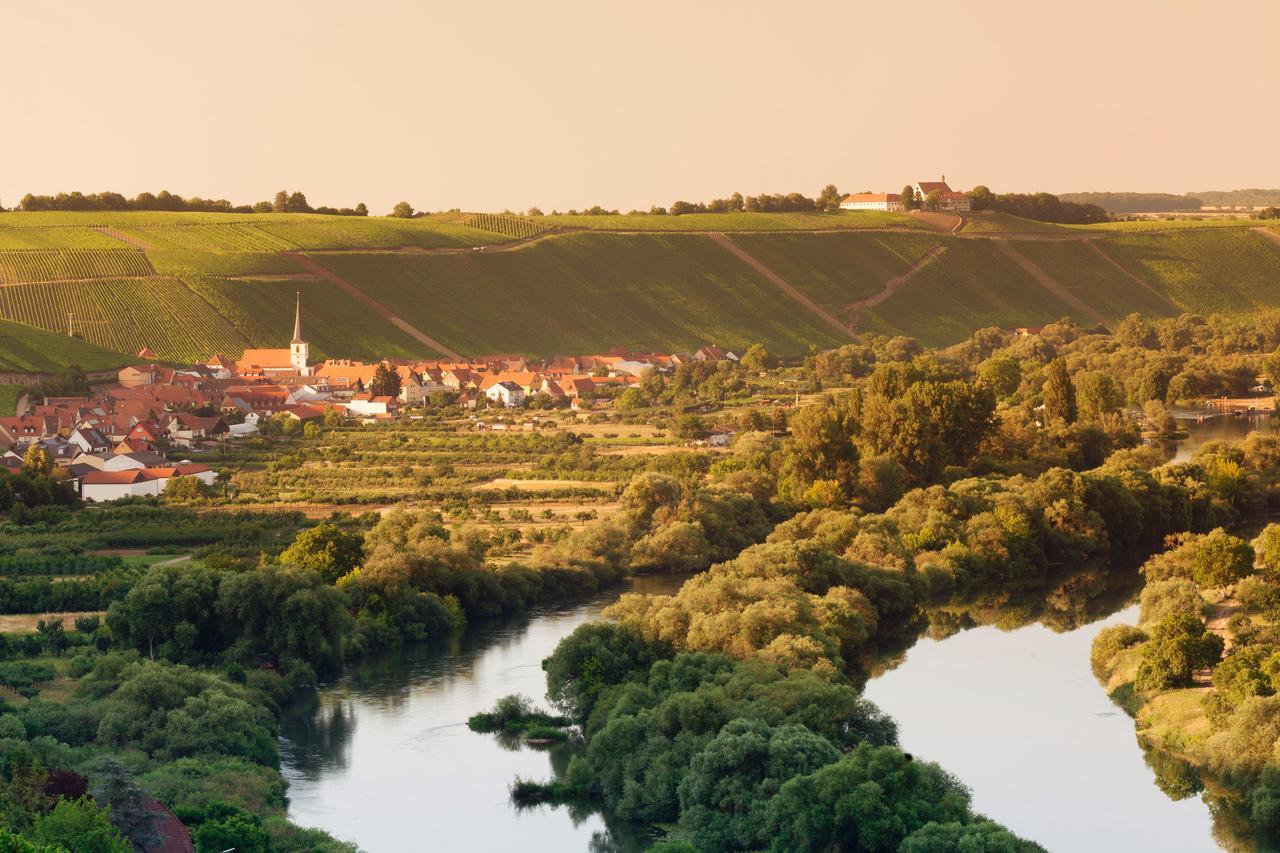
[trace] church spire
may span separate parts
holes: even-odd
[[[300,307],[300,291],[296,291],[295,323],[292,344],[303,343]]]

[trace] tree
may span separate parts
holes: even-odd
[[[977,211],[981,211],[990,209],[994,203],[994,194],[984,185],[977,185],[967,194],[970,198],[971,210]]]
[[[1192,577],[1201,588],[1212,588],[1228,586],[1252,573],[1255,555],[1252,547],[1244,540],[1226,533],[1222,528],[1217,528],[1196,542],[1191,560]]]
[[[111,822],[109,811],[101,808],[89,797],[81,797],[77,799],[59,799],[51,811],[36,818],[30,836],[37,842],[80,853],[132,853],[133,847],[121,832]],[[10,849],[1,843],[0,849]]]
[[[614,408],[620,411],[628,411],[646,407],[651,403],[645,396],[643,391],[639,388],[635,387],[625,389],[614,401]]]
[[[1079,418],[1083,421],[1099,421],[1105,416],[1120,408],[1124,401],[1120,388],[1111,376],[1101,371],[1090,371],[1079,375],[1075,384]]]
[[[1195,614],[1182,612],[1166,617],[1151,630],[1149,640],[1142,648],[1142,659],[1133,685],[1140,691],[1162,690],[1190,686],[1194,670],[1211,666],[1220,659],[1224,644],[1221,637],[1208,631],[1203,621]]]
[[[193,476],[175,476],[170,478],[166,484],[163,494],[168,500],[183,503],[194,503],[206,499],[210,494],[210,487],[197,477]]]
[[[145,795],[121,764],[111,757],[103,759],[93,779],[92,794],[94,801],[106,811],[112,824],[136,847],[142,848],[157,844],[160,840],[153,827],[153,815],[147,808]]]
[[[385,362],[381,362],[377,367],[370,385],[370,393],[374,396],[386,396],[394,398],[399,398],[402,388],[402,381],[398,370],[392,368]]]
[[[399,201],[394,207],[390,216],[398,218],[411,218],[414,214],[414,209],[407,201]]]
[[[272,212],[281,213],[287,212],[288,208],[289,196],[288,191],[282,190],[276,193],[272,205]]]
[[[359,202],[354,209],[354,214],[357,216],[368,216],[369,212],[365,202]]]
[[[904,186],[900,194],[900,202],[905,210],[912,210],[915,206],[915,196],[913,187],[909,184]]]
[[[820,192],[817,199],[817,204],[820,209],[829,210],[838,210],[840,205],[841,197],[840,193],[834,184],[828,184]]]
[[[933,211],[938,209],[940,203],[941,191],[935,190],[928,193],[925,197],[923,204],[925,210]]]
[[[1075,387],[1068,373],[1065,360],[1060,357],[1050,362],[1046,369],[1046,377],[1043,389],[1044,412],[1046,425],[1055,424],[1070,425],[1077,420],[1077,404]]]
[[[749,347],[743,355],[740,363],[743,368],[751,372],[756,373],[766,370],[772,365],[774,359],[762,343],[756,343]]]
[[[633,629],[607,622],[590,622],[580,626],[557,645],[554,652],[541,663],[546,674],[547,696],[554,707],[576,720],[584,721],[589,717],[600,694],[611,685],[618,684],[644,672],[657,660],[671,657],[672,653],[668,644],[648,641]]]
[[[303,193],[299,191],[296,191],[287,197],[286,208],[287,212],[296,213],[307,213],[312,212],[312,209]]]
[[[23,474],[33,477],[47,477],[52,474],[54,467],[54,461],[48,452],[40,444],[32,444],[25,452],[21,469]]]
[[[37,632],[45,646],[56,655],[60,656],[70,643],[61,619],[54,617],[49,619],[39,619],[36,624]]]
[[[991,387],[998,397],[1003,398],[1011,395],[1018,390],[1021,380],[1021,366],[1018,360],[1007,354],[1000,354],[990,357],[978,365],[977,374],[979,381]]]
[[[285,564],[296,565],[319,573],[327,583],[333,583],[361,564],[364,558],[363,547],[364,539],[360,534],[345,532],[332,523],[324,523],[298,533],[291,545],[280,554],[280,561]]]

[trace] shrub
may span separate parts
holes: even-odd
[[[1094,673],[1101,678],[1119,653],[1147,640],[1147,634],[1138,628],[1127,625],[1117,625],[1105,628],[1096,636],[1092,644],[1090,658]]]
[[[1191,613],[1197,616],[1201,615],[1206,605],[1197,586],[1193,581],[1183,578],[1171,578],[1148,583],[1142,591],[1140,598],[1140,623],[1158,622],[1171,615],[1178,613]]]

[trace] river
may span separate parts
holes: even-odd
[[[574,813],[565,808],[514,809],[506,788],[515,776],[546,779],[562,761],[535,749],[510,749],[492,736],[471,733],[465,719],[511,692],[542,699],[546,688],[540,663],[573,628],[594,618],[623,591],[672,592],[679,584],[673,578],[643,577],[575,606],[541,609],[516,619],[477,625],[447,643],[427,643],[348,669],[340,680],[322,687],[315,702],[286,716],[281,739],[283,770],[289,782],[290,818],[303,825],[321,827],[374,853],[420,849],[455,850],[587,851],[627,840],[610,834],[601,815]],[[1161,792],[1136,740],[1132,720],[1111,702],[1089,669],[1089,649],[1094,635],[1106,625],[1136,621],[1136,608],[1119,598],[1072,629],[1055,631],[1036,623],[1009,631],[979,626],[939,640],[922,637],[895,666],[869,681],[865,694],[899,722],[903,748],[944,767],[973,788],[974,808],[1053,851],[1137,850],[1216,851],[1209,808],[1198,796],[1175,801]],[[1237,438],[1265,423],[1234,418],[1187,424],[1192,435],[1175,450],[1181,460],[1208,440]]]

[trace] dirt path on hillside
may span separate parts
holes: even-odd
[[[816,316],[840,332],[841,337],[852,337],[851,331],[846,325],[753,256],[744,250],[722,233],[714,232],[708,235],[712,239],[762,275],[769,281]]]
[[[1231,647],[1233,639],[1232,633],[1228,630],[1227,625],[1232,616],[1242,611],[1243,607],[1240,601],[1232,595],[1228,595],[1214,606],[1213,610],[1206,622],[1206,626],[1208,630],[1222,637],[1224,641],[1224,655]]]
[[[129,245],[144,252],[152,248],[151,245],[140,239],[110,227],[104,226],[99,226],[92,229],[98,232]]]
[[[348,282],[343,278],[300,252],[287,252],[287,256],[317,277],[331,282],[344,290],[357,300],[412,337],[451,359],[459,361],[463,360],[462,356],[412,325],[370,295]]]
[[[1122,274],[1142,287],[1159,299],[1177,314],[1181,314],[1183,310],[1148,283],[1124,267],[1117,261],[1109,255],[1098,245],[1096,240],[1089,240],[1086,244],[1092,251]]]
[[[915,262],[909,265],[906,271],[888,280],[880,291],[869,297],[849,303],[845,308],[846,312],[857,312],[863,309],[874,307],[880,304],[891,296],[911,279],[925,266],[946,250],[946,245],[939,245],[931,249]]]
[[[353,248],[323,248],[300,250],[310,254],[398,254],[421,255],[481,254],[492,252],[503,252],[517,250],[549,238],[574,233],[590,232],[586,229],[560,229],[528,237],[488,245],[436,247],[430,248],[415,246]]]
[[[1099,323],[1105,323],[1105,318],[1094,308],[1069,291],[1028,258],[1018,251],[1011,241],[999,240],[994,245],[1051,293],[1083,315]]]

